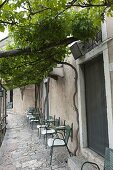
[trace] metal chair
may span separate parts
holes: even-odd
[[[40,114],[37,113],[31,117],[29,117],[30,124],[32,129],[33,129],[33,124],[36,123],[37,124],[38,123],[39,125],[40,121],[40,118],[39,120]]]
[[[66,147],[70,156],[71,156],[70,152],[67,145],[68,143],[68,141],[72,131],[72,125],[71,128],[68,124],[66,127],[65,125],[65,135],[64,137],[63,133],[57,132],[57,136],[54,138],[49,138],[48,141],[48,145],[51,149],[50,150],[50,166],[52,162],[53,148],[56,147]],[[60,133],[60,137],[58,136]]]
[[[48,123],[44,130],[42,130],[41,134],[44,135],[44,139],[46,139],[46,149],[47,147],[47,137],[48,135],[52,135],[53,138],[53,136],[56,132],[56,126],[59,126],[60,124],[60,116],[59,119],[55,119],[55,118],[54,116],[54,121],[50,122],[52,121],[49,121],[49,125]]]
[[[28,119],[29,121],[31,117],[32,118],[33,118],[33,114],[36,113],[36,108],[32,107],[29,107],[26,112],[25,112]]]
[[[40,119],[39,121],[40,117],[40,115],[39,111],[35,108],[33,109],[31,109],[29,113],[28,112],[27,117],[31,126],[32,130],[33,128],[33,123],[40,123]]]
[[[53,122],[54,124],[55,119],[55,115],[54,118],[51,116],[50,115],[48,119],[40,119],[40,123],[41,124],[37,125],[38,132],[38,136],[41,137],[41,131],[43,128],[43,130],[50,126],[51,122]]]
[[[105,157],[104,166],[104,170],[113,170],[113,149],[109,148],[106,148],[105,151]],[[98,170],[100,170],[99,166],[95,163],[91,162],[87,162],[89,161],[85,162],[84,162],[81,168],[81,170],[83,170],[83,167],[87,164],[91,164],[97,167]]]
[[[26,111],[25,113],[28,115],[31,113],[31,114],[37,109],[33,107],[29,107]]]

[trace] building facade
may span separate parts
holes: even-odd
[[[113,23],[113,18],[108,17],[102,25],[102,42],[95,42],[95,45],[87,50],[84,55],[79,58],[75,60],[76,56],[70,56],[64,60],[73,65],[77,70],[78,76],[77,83],[75,82],[76,76],[74,70],[70,67],[66,65],[62,65],[63,75],[65,76],[58,75],[57,79],[50,78],[49,85],[49,113],[53,115],[59,116],[69,124],[73,123],[73,141],[70,140],[69,147],[72,153],[74,153],[78,147],[77,154],[80,154],[90,161],[96,162],[103,169],[104,158],[105,152],[105,147],[113,148],[113,108],[112,110],[113,97],[113,50],[112,52],[113,46],[113,31],[111,26]],[[77,112],[75,108],[75,104],[78,109],[79,119],[79,124],[77,121],[78,115],[77,117]],[[79,132],[77,138],[77,132],[79,126]],[[76,99],[74,104],[73,96]],[[74,94],[77,89],[75,97]]]
[[[113,18],[105,18],[105,21],[102,25],[102,42],[95,41],[92,47],[85,51],[84,55],[83,55],[77,59],[75,54],[65,58],[65,62],[69,63],[76,68],[77,72],[72,68],[68,65],[64,64],[58,65],[58,67],[54,69],[50,76],[41,83],[40,86],[30,86],[19,89],[15,89],[13,92],[13,106],[14,112],[19,113],[25,113],[25,111],[28,107],[33,106],[39,108],[40,112],[44,114],[46,118],[50,115],[55,115],[57,118],[60,117],[62,121],[66,119],[66,124],[71,125],[73,122],[73,136],[69,143],[69,148],[72,153],[75,154],[84,156],[87,160],[95,162],[103,169],[104,157],[105,151],[105,147],[113,148],[113,111],[112,107],[113,101],[113,44],[113,31],[111,25],[113,25]]]

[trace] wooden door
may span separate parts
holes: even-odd
[[[85,64],[84,65],[84,69],[85,87],[86,105],[86,110],[87,128],[87,133],[88,147],[96,152],[101,155],[104,156],[105,152],[105,147],[108,147],[108,132],[107,115],[106,100],[105,87],[104,72],[103,63],[103,59],[102,55],[101,55],[97,57],[97,58],[90,61]]]

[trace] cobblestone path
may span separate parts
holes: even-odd
[[[37,130],[34,126],[34,129],[32,130],[29,124],[25,115],[20,115],[10,112],[9,111],[7,120],[8,124],[7,127],[7,131],[4,140],[0,149],[0,170],[52,170],[50,169],[57,170],[66,170],[67,168],[67,160],[68,154],[66,149],[62,148],[58,149],[58,148],[54,150],[52,166],[49,165],[49,154],[50,148],[45,149],[45,146],[43,138],[39,139],[37,135]]]

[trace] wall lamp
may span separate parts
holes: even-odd
[[[84,55],[83,49],[83,45],[80,41],[76,41],[75,44],[74,42],[72,46],[70,46],[70,49],[72,53],[75,60],[79,58]]]

